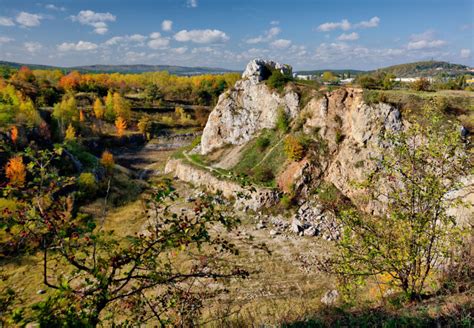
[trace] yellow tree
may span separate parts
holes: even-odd
[[[70,123],[65,133],[65,141],[75,141],[76,137],[76,130]]]
[[[21,187],[24,185],[26,178],[26,170],[21,156],[16,156],[11,158],[6,165],[5,170],[6,177],[9,179],[10,185],[17,187]]]
[[[127,127],[127,124],[125,120],[120,116],[119,116],[115,122],[115,124],[117,131],[118,136],[121,137],[123,136]]]
[[[100,98],[96,98],[96,99],[93,106],[93,110],[96,118],[99,119],[103,119],[104,117],[104,113],[105,111],[104,106]]]

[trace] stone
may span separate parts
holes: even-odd
[[[290,230],[295,233],[298,233],[303,231],[303,225],[299,220],[295,219],[293,219],[291,225]]]
[[[315,227],[311,226],[310,227],[304,230],[304,235],[307,236],[315,236],[317,235],[317,231]]]
[[[40,295],[44,294],[47,292],[45,290],[41,289],[37,291],[37,294]]]
[[[337,290],[329,290],[331,291],[327,291],[321,299],[321,303],[322,303],[328,306],[333,305],[336,303],[339,297],[339,294]]]
[[[262,221],[261,221],[257,223],[256,227],[258,230],[265,229],[266,227],[265,223]]]
[[[269,233],[271,237],[275,237],[275,236],[280,234],[280,231],[272,229]]]

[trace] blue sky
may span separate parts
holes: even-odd
[[[474,1],[470,0],[290,0],[132,0],[38,0],[34,1],[14,0],[0,0],[0,60],[67,66],[97,64],[165,64],[192,66],[207,66],[242,69],[249,60],[256,57],[269,58],[292,65],[296,69],[348,68],[369,69],[412,61],[432,59],[474,65]]]

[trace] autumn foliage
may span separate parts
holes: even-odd
[[[17,187],[22,187],[26,180],[26,169],[21,156],[16,156],[11,158],[6,165],[5,170],[6,177],[9,181],[10,185]]]
[[[16,142],[18,138],[18,128],[15,126],[14,125],[11,129],[11,139],[13,143],[17,143]]]
[[[288,158],[289,159],[293,161],[298,161],[302,159],[304,155],[304,148],[300,141],[294,136],[290,135],[285,138],[284,143],[284,148]]]
[[[113,154],[108,151],[104,151],[101,157],[100,162],[103,167],[110,173],[115,165]]]
[[[127,123],[126,122],[122,117],[118,117],[116,121],[115,122],[115,128],[116,126],[118,136],[123,136],[127,127]]]

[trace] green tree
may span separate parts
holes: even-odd
[[[75,98],[73,94],[68,94],[63,97],[61,103],[54,104],[53,111],[53,116],[58,122],[61,130],[61,134],[64,135],[65,131],[65,127],[74,122],[77,122],[79,119],[79,112]]]
[[[113,96],[113,106],[115,114],[115,117],[120,117],[127,122],[130,122],[131,114],[131,107],[128,101],[122,97],[119,93],[115,92]]]
[[[439,265],[447,263],[460,253],[462,229],[448,211],[450,207],[463,205],[463,201],[452,196],[453,191],[458,190],[462,187],[462,177],[472,173],[472,164],[457,130],[445,125],[444,121],[435,111],[428,111],[429,122],[412,123],[409,128],[403,131],[387,133],[381,158],[377,161],[377,168],[362,185],[370,196],[367,200],[382,207],[379,215],[364,214],[353,209],[343,210],[339,218],[343,231],[341,240],[337,244],[336,256],[330,261],[329,268],[338,275],[349,287],[348,282],[360,282],[368,277],[379,275],[387,275],[391,277],[393,284],[405,292],[411,300],[419,299],[424,292],[428,278],[434,278],[433,272]]]
[[[324,82],[326,82],[330,83],[335,82],[337,78],[336,77],[332,72],[328,71],[327,71],[323,73],[322,78]]]

